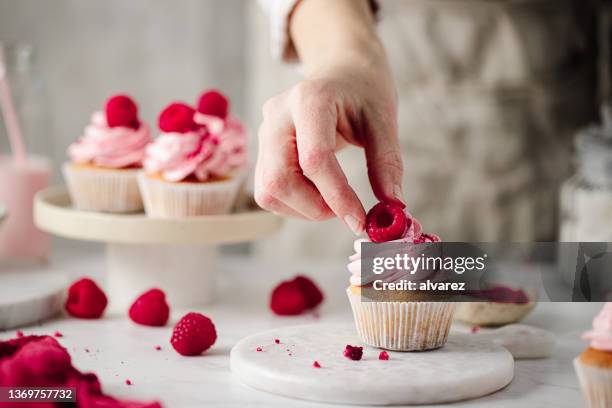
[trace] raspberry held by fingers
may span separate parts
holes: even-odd
[[[403,208],[397,204],[381,202],[377,204],[367,213],[366,220],[366,231],[372,242],[378,243],[391,241],[403,237],[410,226],[412,222],[406,215]]]

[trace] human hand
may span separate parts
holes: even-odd
[[[337,216],[357,235],[364,229],[365,211],[355,192],[351,187],[335,156],[336,150],[348,144],[364,148],[368,174],[374,193],[379,200],[403,203],[401,184],[403,170],[397,133],[396,98],[392,77],[383,48],[373,32],[364,32],[363,27],[357,27],[359,35],[339,44],[342,52],[321,51],[310,33],[300,45],[296,41],[307,79],[288,90],[268,100],[263,107],[263,121],[259,130],[259,152],[255,172],[255,199],[261,207],[280,214],[312,220],[322,220]],[[299,31],[299,22],[308,20],[307,15],[301,15],[301,21],[296,13],[293,19],[298,26],[295,30]],[[317,4],[312,0],[302,0],[307,4]]]

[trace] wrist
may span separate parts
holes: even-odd
[[[301,0],[292,13],[290,21],[290,35],[307,76],[326,67],[342,64],[359,62],[366,63],[384,57],[384,50],[376,33],[374,17],[368,0]]]

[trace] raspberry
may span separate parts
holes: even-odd
[[[198,111],[203,114],[220,117],[220,118],[225,119],[227,116],[229,109],[229,103],[227,98],[223,94],[216,90],[209,90],[201,94],[198,103]]]
[[[274,341],[276,344],[280,344],[280,339],[274,339]]]
[[[263,350],[264,349],[260,346],[259,345],[256,349],[257,352],[262,352]]]
[[[132,321],[139,324],[149,326],[163,326],[167,323],[169,316],[169,307],[166,301],[164,292],[159,289],[152,289],[139,296],[131,306],[129,310],[129,316]]]
[[[167,132],[185,133],[197,129],[198,127],[194,120],[195,110],[186,104],[180,102],[176,102],[167,106],[160,114],[158,121],[158,126],[162,131]]]
[[[68,297],[65,304],[65,308],[68,313],[74,317],[89,319],[96,319],[101,317],[108,303],[107,298],[103,291],[98,287],[94,281],[88,278],[83,278],[73,283],[68,290]]]
[[[138,109],[136,103],[127,95],[118,94],[113,96],[107,100],[105,107],[105,111],[108,127],[126,127],[136,129],[138,129],[140,125],[138,118]]]
[[[271,295],[270,307],[273,312],[279,315],[296,315],[300,314],[306,309],[307,305],[306,297],[299,285],[294,279],[290,281],[283,281],[276,287],[274,289]]]
[[[378,358],[380,359],[378,360],[389,360],[389,354],[385,351],[381,351]]]
[[[407,217],[402,207],[396,204],[388,202],[380,202],[373,207],[368,213],[366,217],[366,231],[371,241],[379,243],[390,241],[401,238],[405,235],[412,222]]]
[[[61,332],[57,331],[55,331],[53,335],[54,337],[59,338],[63,337],[63,334]]]
[[[361,360],[363,353],[363,347],[354,346],[348,345],[346,345],[343,355],[348,358],[355,361],[360,360]]]
[[[193,356],[198,355],[211,347],[215,343],[217,336],[215,327],[211,319],[199,313],[191,312],[184,315],[175,326],[171,337],[170,342],[176,351],[180,354],[186,356]]]
[[[322,292],[318,287],[311,279],[307,277],[302,275],[298,275],[294,280],[298,285],[300,289],[304,295],[306,300],[306,308],[310,309],[315,307],[322,303],[324,296]]]
[[[321,368],[321,366],[319,362],[315,360],[313,363],[313,367],[316,368]]]
[[[125,382],[126,385],[131,386],[133,384],[131,380],[130,379],[126,379]]]
[[[156,347],[155,345],[155,350],[159,351],[162,350],[161,346],[157,345]]]

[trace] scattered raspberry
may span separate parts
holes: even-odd
[[[475,326],[471,327],[471,330],[470,330],[472,334],[474,334],[480,331],[481,329],[481,327],[479,326]]]
[[[323,302],[324,296],[322,292],[316,284],[311,279],[303,275],[299,275],[294,279],[299,286],[302,292],[305,296],[306,302],[306,308],[309,309],[313,308],[317,306]]]
[[[270,303],[270,307],[275,314],[282,315],[297,315],[306,310],[306,298],[298,283],[293,280],[291,281],[285,281],[280,283],[272,292]]]
[[[274,339],[274,341],[276,344],[280,344],[280,340],[278,339]]]
[[[16,331],[16,336],[17,338],[21,338],[25,336],[24,335],[23,331],[19,330]]]
[[[65,304],[66,311],[71,315],[78,318],[93,319],[100,318],[104,311],[107,305],[107,298],[103,291],[98,287],[94,281],[88,278],[83,278],[73,283],[69,288],[68,293],[68,297]]]
[[[155,345],[155,350],[159,351],[163,348],[161,346],[157,345],[156,347]]]
[[[129,96],[120,94],[108,99],[105,106],[105,111],[108,127],[127,127],[135,129],[138,129],[140,125],[138,118],[138,109],[136,104]]]
[[[360,360],[361,360],[363,353],[363,347],[354,346],[348,345],[346,345],[343,355],[348,358],[355,361]]]
[[[261,347],[257,347],[256,350],[258,352],[262,352],[263,350],[263,348]]]
[[[379,360],[389,360],[389,354],[385,351],[381,351],[379,355]]]
[[[377,243],[390,241],[401,238],[405,235],[412,222],[407,217],[403,208],[397,204],[386,202],[379,202],[367,213],[366,220],[366,231],[371,241]]]
[[[132,384],[131,380],[130,379],[126,379],[125,382],[126,385],[131,386]]]
[[[194,118],[195,110],[186,104],[180,102],[176,102],[167,106],[161,113],[158,120],[158,125],[161,130],[165,132],[170,132],[185,133],[197,129],[198,125],[195,123]]]
[[[55,331],[53,335],[54,337],[58,338],[62,338],[63,336],[63,334],[61,332],[57,331]]]
[[[216,90],[208,90],[201,95],[198,102],[198,111],[203,114],[215,116],[225,119],[228,113],[229,109],[229,101],[223,94]]]
[[[319,362],[315,360],[313,363],[313,367],[316,368],[321,368],[321,366]]]
[[[274,288],[271,295],[270,306],[273,312],[279,315],[296,315],[300,314],[306,310],[316,307],[322,302],[324,297],[322,292],[312,280],[302,275],[298,275],[292,280],[282,282]]]
[[[170,342],[176,351],[180,354],[186,356],[192,356],[200,354],[209,348],[215,343],[217,336],[215,327],[211,319],[199,313],[191,312],[182,317],[180,321],[174,327]]]
[[[149,326],[164,326],[168,321],[170,310],[165,298],[165,293],[159,289],[152,289],[139,296],[131,306],[129,310],[129,316],[132,321],[139,324]]]

